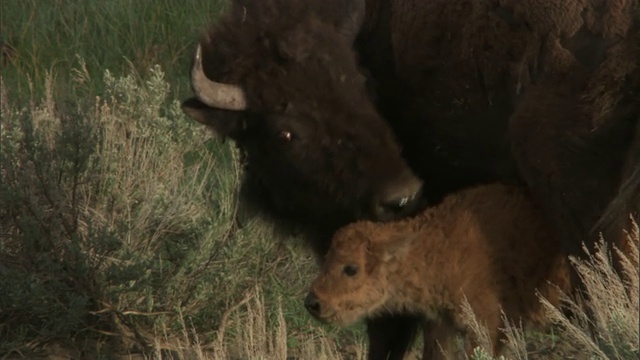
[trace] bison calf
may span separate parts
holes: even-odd
[[[565,291],[569,286],[568,263],[558,250],[561,246],[548,230],[541,215],[523,191],[498,184],[492,184],[461,191],[446,198],[437,206],[429,209],[412,219],[389,223],[358,222],[342,228],[335,234],[321,271],[305,301],[306,308],[318,320],[345,326],[365,317],[374,317],[386,313],[420,314],[424,319],[425,345],[425,358],[439,357],[441,353],[437,344],[450,351],[455,334],[463,335],[468,332],[463,319],[461,305],[465,296],[479,321],[487,326],[495,352],[499,352],[501,343],[501,309],[512,320],[539,323],[544,319],[535,290],[556,305],[559,300],[558,287]]]

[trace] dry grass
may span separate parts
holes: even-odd
[[[571,294],[563,294],[563,306],[571,310],[574,316],[569,318],[559,309],[540,296],[540,300],[549,319],[556,325],[554,329],[559,330],[558,341],[570,345],[575,355],[582,359],[613,359],[618,360],[639,359],[639,351],[639,280],[638,259],[639,234],[637,222],[632,221],[633,226],[627,237],[631,253],[625,254],[616,249],[610,250],[606,242],[602,238],[597,245],[594,253],[589,253],[585,246],[588,256],[584,261],[573,257],[570,260],[584,282],[587,301],[583,299],[575,299]],[[505,319],[506,326],[503,330],[507,339],[507,349],[503,358],[525,360],[530,358],[525,333],[521,326],[515,326],[512,319]],[[467,303],[464,313],[467,323],[480,345],[472,358],[477,360],[494,358],[485,349],[492,349],[487,334],[487,329],[478,321]],[[623,267],[622,275],[616,272],[611,261],[611,251],[622,259]]]
[[[365,358],[364,344],[358,343],[354,344],[351,354],[346,354],[338,349],[335,344],[324,332],[320,331],[316,336],[302,339],[302,346],[293,352],[287,345],[287,327],[282,311],[281,302],[277,303],[277,316],[275,324],[270,325],[266,312],[268,306],[265,302],[261,289],[257,287],[246,293],[244,298],[225,312],[224,319],[216,333],[215,339],[209,343],[203,343],[199,340],[200,336],[185,323],[183,327],[184,332],[177,338],[169,342],[166,333],[156,338],[154,357],[168,359],[219,360],[231,359],[299,359],[338,360],[348,359],[359,360]],[[232,338],[227,338],[227,334],[233,334]]]
[[[639,355],[639,321],[640,317],[639,302],[639,287],[638,256],[639,234],[637,224],[634,220],[632,229],[627,235],[630,253],[624,254],[614,247],[613,251],[623,259],[623,274],[618,274],[614,269],[610,260],[611,254],[609,248],[603,240],[599,241],[594,252],[585,260],[573,258],[571,260],[584,282],[588,300],[577,301],[565,296],[565,302],[578,315],[573,321],[566,318],[546,301],[542,299],[549,318],[563,328],[562,335],[581,348],[585,354],[604,359],[637,359]],[[587,306],[589,317],[583,310],[583,306]]]

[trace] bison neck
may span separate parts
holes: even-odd
[[[432,203],[437,203],[447,194],[468,186],[496,181],[515,182],[519,181],[515,162],[511,155],[507,134],[508,120],[514,109],[512,90],[505,71],[499,69],[490,79],[486,79],[475,58],[470,56],[463,61],[453,62],[442,60],[443,54],[447,54],[454,45],[442,40],[443,33],[456,34],[471,19],[440,19],[441,7],[448,7],[439,2],[425,2],[419,6],[405,6],[399,1],[367,1],[367,14],[363,28],[355,43],[362,67],[368,72],[378,110],[390,124],[402,146],[404,156],[416,174],[424,180],[425,194]],[[417,24],[426,24],[422,29]],[[424,45],[416,47],[417,42]]]
[[[247,169],[241,186],[240,195],[243,213],[248,217],[257,216],[261,217],[273,224],[277,233],[283,237],[292,236],[298,236],[302,238],[305,244],[319,260],[326,253],[330,245],[330,240],[334,232],[341,227],[356,220],[351,212],[331,206],[331,202],[323,203],[314,203],[314,197],[302,198],[303,192],[292,193],[290,197],[274,196],[271,192],[251,170]]]

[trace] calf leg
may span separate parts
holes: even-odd
[[[369,343],[369,349],[368,360],[402,360],[408,349],[415,337],[419,321],[417,317],[409,315],[393,315],[391,316],[385,316],[369,319],[367,319],[367,332]]]

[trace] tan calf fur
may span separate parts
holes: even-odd
[[[358,222],[342,228],[335,234],[321,272],[313,284],[304,305],[319,321],[348,325],[362,318],[377,316],[384,313],[418,313],[425,319],[425,355],[438,357],[440,353],[435,345],[436,340],[446,349],[455,335],[467,333],[462,317],[461,304],[465,295],[479,321],[487,325],[496,353],[501,349],[501,308],[512,321],[522,318],[525,323],[543,323],[536,291],[555,304],[559,302],[556,284],[564,291],[569,287],[568,261],[561,255],[557,239],[550,235],[541,215],[523,191],[498,184],[492,184],[461,191],[445,198],[442,203],[409,220],[388,223]]]

